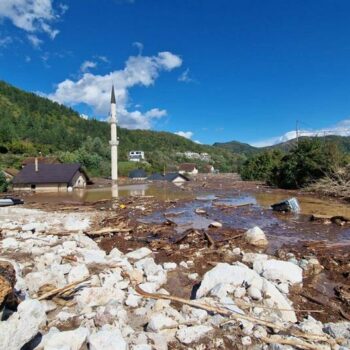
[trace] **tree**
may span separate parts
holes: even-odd
[[[271,175],[268,179],[268,182],[282,188],[300,188],[331,173],[335,169],[342,165],[344,161],[344,157],[335,143],[331,142],[323,142],[318,139],[306,139],[299,142],[299,145],[297,146],[281,159],[280,163],[273,169]]]
[[[8,183],[4,174],[3,171],[0,170],[0,192],[6,192],[8,187]]]

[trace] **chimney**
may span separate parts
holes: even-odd
[[[38,162],[38,158],[36,156],[35,159],[35,172],[38,172],[39,170]]]

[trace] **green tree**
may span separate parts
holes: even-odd
[[[8,183],[4,174],[0,169],[0,192],[6,192],[8,187]]]

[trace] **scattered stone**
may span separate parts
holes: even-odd
[[[167,270],[173,270],[177,268],[177,264],[173,262],[167,262],[169,263],[164,263],[163,266],[164,269]]]
[[[147,327],[147,331],[156,332],[158,332],[164,329],[173,328],[177,327],[178,323],[171,318],[164,315],[165,314],[159,313],[157,313],[153,315],[152,314],[151,318],[148,323]]]
[[[258,300],[257,301],[262,299],[262,295],[260,290],[258,288],[254,287],[249,287],[247,291],[249,296],[254,300]]]
[[[90,335],[88,341],[89,339],[89,350],[127,350],[127,344],[122,335],[119,329],[111,327],[104,326],[101,330],[97,332]]]
[[[330,323],[324,324],[324,326],[323,331],[328,334],[334,338],[342,338],[345,340],[345,344],[342,344],[350,347],[350,322],[339,322],[337,323]]]
[[[149,248],[145,247],[143,247],[141,248],[136,250],[128,253],[127,252],[126,257],[134,260],[138,260],[142,259],[151,254],[152,254],[152,252]]]
[[[86,266],[87,265],[82,264],[80,265],[74,266],[70,271],[68,275],[68,283],[71,283],[82,280],[87,277],[89,276],[89,271]]]
[[[197,325],[199,326],[184,327],[180,329],[176,332],[176,337],[181,343],[185,344],[189,344],[197,341],[203,337],[209,332],[213,330],[213,328],[209,326],[201,325]]]
[[[59,349],[80,350],[83,345],[87,339],[89,333],[88,329],[83,327],[76,328],[78,329],[67,331],[61,332],[57,329],[50,329],[50,332],[43,337],[42,341],[39,345],[38,350],[44,349],[45,350],[55,350]]]
[[[193,281],[197,280],[199,276],[198,273],[191,273],[193,274],[188,274],[188,278],[191,280],[195,280]]]
[[[248,336],[244,336],[246,337],[242,337],[241,341],[243,346],[248,346],[252,344],[252,341],[250,337]]]
[[[261,260],[255,261],[253,267],[255,271],[261,275],[269,280],[283,282],[281,283],[288,282],[293,284],[296,283],[301,283],[303,278],[302,275],[302,269],[294,264],[289,262],[274,259],[269,260]]]
[[[209,227],[214,228],[221,228],[223,226],[222,223],[215,221],[213,223],[212,221],[209,225]]]
[[[23,348],[21,347],[35,337],[39,331],[40,327],[44,325],[46,318],[45,310],[39,301],[28,299],[19,304],[17,312],[10,316],[8,320],[0,322],[0,350],[17,350]]]
[[[268,244],[268,241],[266,237],[264,232],[258,227],[257,226],[245,232],[244,237],[244,238],[246,241],[248,243],[252,245],[260,247],[265,246]]]

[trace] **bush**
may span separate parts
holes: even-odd
[[[267,181],[271,178],[273,169],[279,166],[283,153],[277,149],[273,151],[266,151],[255,155],[246,160],[240,168],[240,174],[243,180],[254,180]]]
[[[4,174],[0,169],[0,192],[6,192],[8,187],[8,183]]]
[[[280,163],[272,170],[271,175],[268,179],[268,183],[275,185],[282,188],[293,189],[303,187],[331,173],[344,162],[344,156],[339,150],[336,144],[329,142],[323,142],[318,139],[306,139],[299,142],[299,145],[297,146],[281,159]]]

